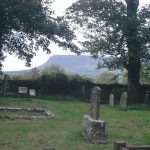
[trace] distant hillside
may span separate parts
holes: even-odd
[[[37,67],[38,68],[41,70],[42,70],[46,67],[48,67],[52,65],[52,64],[56,64],[62,67],[66,72],[75,73],[81,75],[87,76],[88,77],[92,77],[104,72],[108,70],[107,68],[103,68],[99,70],[95,68],[97,68],[98,60],[96,60],[90,57],[91,56],[82,55],[76,56],[78,55],[52,55],[47,62],[42,65]],[[23,74],[28,72],[31,70],[24,70],[20,71],[9,71],[5,73],[12,74]]]
[[[5,74],[16,75],[22,75],[30,72],[31,69],[27,70],[23,70],[17,71],[4,71]]]
[[[96,69],[97,67],[98,61],[94,59],[89,56],[83,55],[55,55],[51,57],[50,57],[48,61],[44,64],[38,67],[38,68],[42,70],[43,69],[46,67],[53,65],[51,64],[56,64],[60,66],[65,69],[66,72],[75,73],[79,74],[80,75],[90,76],[94,76],[99,74],[107,70],[108,69],[104,68],[100,70]]]

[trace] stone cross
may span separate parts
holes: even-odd
[[[98,120],[99,119],[100,105],[100,98],[101,88],[96,86],[94,86],[91,91],[90,107],[90,117],[93,119]]]
[[[113,107],[114,103],[114,95],[111,93],[109,97],[109,105]]]
[[[119,105],[122,110],[126,110],[127,108],[127,92],[123,92],[121,93],[120,104]]]

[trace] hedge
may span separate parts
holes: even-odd
[[[8,80],[7,83],[7,92],[16,93],[17,95],[18,91],[18,87],[26,87],[29,89],[35,89],[37,94],[37,96],[42,95],[61,96],[69,96],[77,98],[85,99],[89,100],[90,99],[91,89],[93,86],[97,86],[101,87],[102,91],[101,95],[103,104],[104,103],[108,103],[110,93],[113,93],[115,97],[115,101],[117,104],[120,98],[120,95],[122,91],[127,91],[127,85],[115,84],[95,84],[87,80],[82,80],[69,79],[65,76],[59,76],[55,77],[44,76],[41,78],[37,80]],[[150,85],[141,85],[141,97],[139,102],[144,102],[144,96],[146,92],[146,91],[150,91]]]

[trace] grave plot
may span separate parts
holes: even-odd
[[[12,120],[17,119],[43,119],[50,118],[54,116],[54,113],[48,110],[38,103],[35,100],[31,101],[33,100],[27,101],[22,101],[18,99],[16,100],[11,100],[10,102],[10,100],[3,102],[2,100],[0,103],[0,120],[8,119]]]
[[[82,134],[84,138],[85,139],[92,140],[94,142],[98,142],[103,143],[105,138],[105,123],[104,121],[99,119],[100,109],[100,100],[101,88],[100,88],[96,86],[94,87],[93,87],[91,91],[90,108],[90,115],[84,115],[82,125]]]

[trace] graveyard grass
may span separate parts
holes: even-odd
[[[8,98],[0,98],[0,106],[29,107],[37,107],[41,106],[48,109],[55,113],[55,117],[48,119],[26,120],[0,120],[0,150],[101,150],[113,150],[113,142],[117,140],[122,140],[132,145],[150,145],[150,110],[147,108],[139,106],[140,107],[131,107],[126,111],[122,111],[117,108],[119,107],[110,107],[107,105],[102,105],[100,115],[102,120],[106,121],[106,136],[107,144],[101,144],[93,143],[90,141],[84,140],[81,134],[81,126],[83,115],[87,114],[89,110],[89,103],[83,102],[73,99],[56,98],[42,99],[41,100],[35,99],[30,99]],[[0,115],[3,115],[1,111]]]

